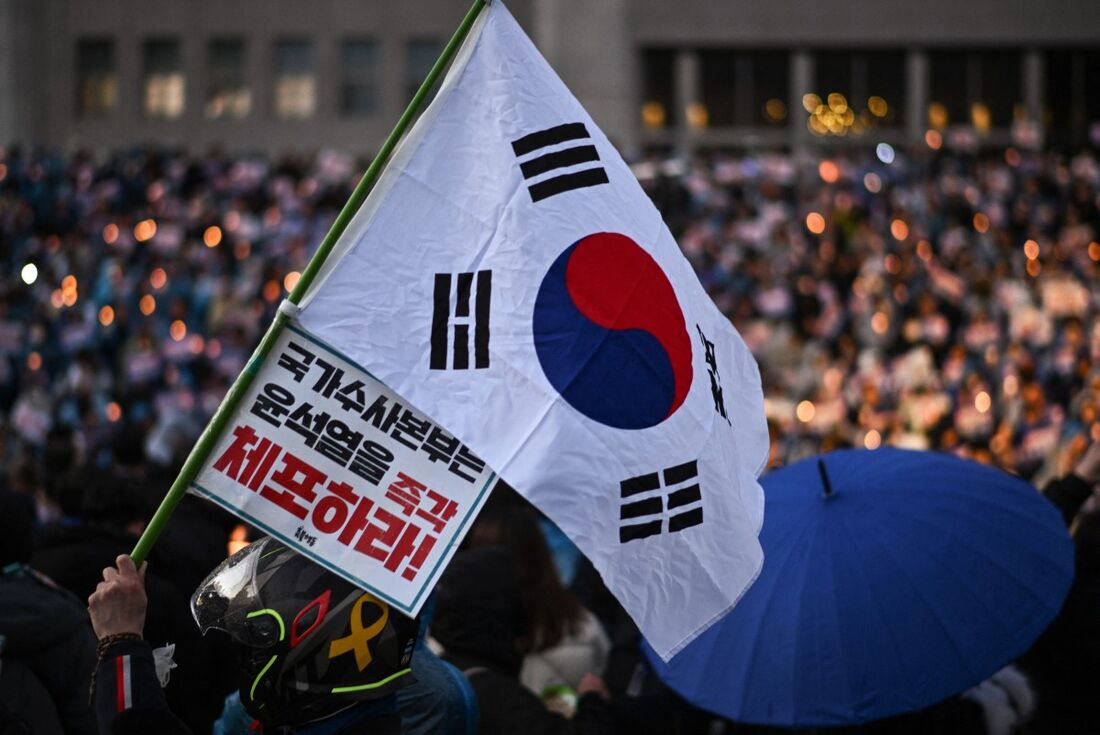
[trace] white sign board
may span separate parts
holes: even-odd
[[[496,475],[468,448],[360,368],[292,322],[284,330],[191,488],[410,616],[415,617],[495,483]]]

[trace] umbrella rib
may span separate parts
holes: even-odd
[[[921,587],[908,572],[905,566],[899,563],[889,546],[877,543],[873,539],[869,539],[871,543],[875,543],[883,555],[887,556],[893,561],[895,569],[905,576],[906,580],[915,594],[916,598],[920,600],[944,635],[959,662],[963,666],[975,683],[979,682],[985,677],[977,674],[964,654],[964,650],[957,641],[951,630],[937,610],[931,603]]]
[[[765,637],[762,633],[767,625],[774,620],[774,616],[768,614],[776,600],[776,595],[768,594],[766,602],[756,624],[752,647],[746,661],[755,661],[760,647]],[[773,591],[776,585],[784,585],[785,573],[791,564],[797,557],[803,541],[814,529],[810,527],[804,527],[798,534],[797,543],[791,544],[787,556],[782,560],[781,565],[773,574],[768,575],[774,579],[773,585],[769,592]],[[749,687],[745,686],[741,693],[741,706],[738,711],[746,712],[747,697],[749,693]]]

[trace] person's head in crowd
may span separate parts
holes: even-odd
[[[151,512],[153,499],[139,480],[125,473],[113,472],[96,472],[72,476],[69,481],[76,487],[82,488],[81,518],[87,525],[105,528],[135,536],[141,536]]]
[[[558,644],[563,637],[575,632],[583,617],[583,608],[576,596],[563,586],[532,507],[498,503],[486,506],[471,529],[467,548],[502,546],[510,550],[515,561],[522,606],[522,624],[518,643],[522,652],[527,653],[552,647]]]
[[[522,629],[520,591],[514,556],[508,548],[501,546],[482,546],[457,553],[441,576],[435,591],[436,600],[430,633],[443,647],[448,658],[464,669],[466,663],[479,663],[518,676],[523,660],[517,641]]]

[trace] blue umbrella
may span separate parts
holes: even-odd
[[[646,653],[661,679],[695,705],[739,722],[792,727],[855,724],[926,707],[975,685],[1026,651],[1057,614],[1073,579],[1073,547],[1058,511],[1028,484],[1002,471],[943,454],[883,448],[875,451],[843,450],[800,462],[764,476],[765,514],[760,540],[766,557],[760,577],[730,612],[665,665],[646,645]]]

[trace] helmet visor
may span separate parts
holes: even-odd
[[[283,622],[276,612],[263,610],[256,578],[259,563],[270,543],[273,554],[282,548],[277,544],[272,544],[269,536],[238,551],[215,568],[199,586],[191,598],[191,613],[203,634],[212,629],[224,631],[237,641],[249,647],[267,648],[278,642],[283,636]]]

